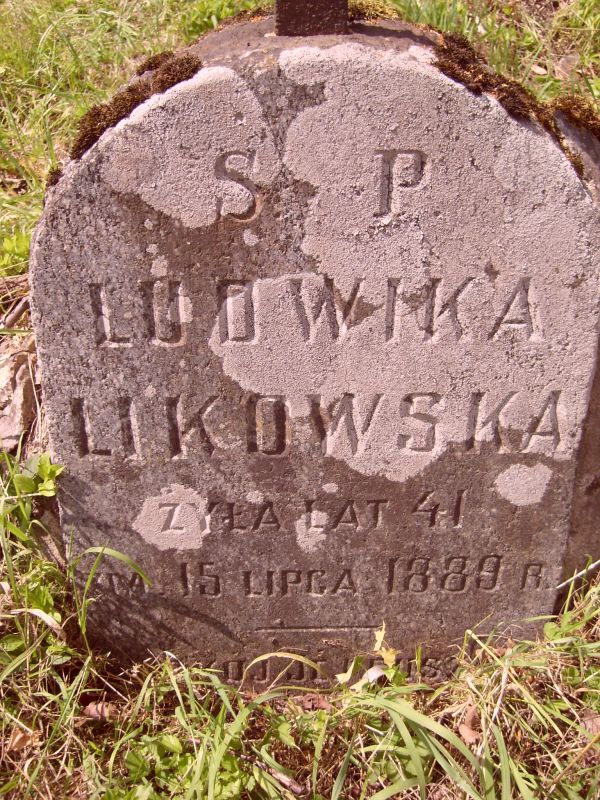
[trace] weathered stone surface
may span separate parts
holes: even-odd
[[[275,9],[275,30],[278,35],[291,36],[303,36],[325,34],[343,34],[347,31],[348,0],[294,0],[276,0]]]
[[[373,632],[385,619],[391,640],[409,656],[423,642],[431,675],[448,667],[453,645],[468,626],[551,612],[569,542],[578,541],[573,558],[586,554],[587,536],[570,537],[573,485],[595,370],[598,329],[598,211],[557,141],[537,125],[511,118],[492,97],[475,95],[437,71],[426,35],[397,25],[359,26],[346,37],[277,38],[266,20],[215,33],[192,48],[205,65],[197,75],[143,104],[68,169],[48,201],[33,250],[34,307],[53,455],[67,466],[60,499],[63,525],[81,546],[106,544],[132,556],[155,582],[146,590],[119,562],[106,562],[94,611],[97,629],[130,658],[163,648],[222,667],[232,680],[258,652],[298,647],[332,672],[341,668],[348,653],[370,646]],[[600,453],[591,450],[586,474],[600,473]],[[264,664],[251,675],[256,682],[273,677]],[[296,679],[315,680],[307,669]]]

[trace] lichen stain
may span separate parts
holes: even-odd
[[[494,486],[499,494],[514,505],[519,507],[535,505],[541,502],[545,493],[553,473],[549,467],[543,464],[538,464],[531,466],[520,464],[514,464],[502,472],[496,479]]]

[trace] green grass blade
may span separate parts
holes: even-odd
[[[315,743],[311,777],[313,794],[316,794],[317,788],[317,781],[320,759],[324,744],[329,722],[329,716],[325,716],[323,723]]]
[[[417,779],[401,779],[372,795],[371,800],[388,800],[388,798],[397,797],[402,793],[418,785]]]
[[[75,557],[74,562],[77,563],[87,554],[97,554],[102,557],[108,556],[117,560],[125,564],[140,577],[147,586],[152,586],[152,581],[144,572],[129,556],[109,547],[103,546],[94,546],[85,549],[82,553]]]
[[[511,800],[512,796],[511,765],[511,761],[509,757],[504,738],[499,728],[495,724],[491,724],[491,729],[494,735],[498,751],[500,771],[501,795],[501,800]]]
[[[354,739],[352,739],[349,744],[344,758],[332,789],[331,800],[339,800],[345,782],[348,769],[353,752]]]

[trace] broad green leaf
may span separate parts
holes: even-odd
[[[23,494],[34,494],[37,490],[37,484],[34,479],[26,475],[20,473],[13,476],[13,482],[16,492]]]
[[[165,749],[172,753],[178,754],[183,753],[183,748],[181,743],[175,735],[171,734],[163,734],[159,740],[159,744]]]

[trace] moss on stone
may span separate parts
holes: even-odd
[[[50,169],[46,178],[46,182],[45,186],[46,190],[56,185],[59,181],[63,173],[61,169],[57,167]]]
[[[551,107],[555,112],[559,112],[571,123],[575,126],[587,130],[600,140],[600,117],[598,113],[591,103],[579,96],[562,96],[556,99],[552,102]]]
[[[350,0],[348,7],[348,18],[350,22],[363,20],[386,19],[397,19],[400,15],[397,8],[384,0]]]
[[[156,54],[150,56],[144,60],[136,70],[136,73],[139,77],[148,71],[152,71],[157,69],[170,60],[175,56],[174,52],[169,50]]]
[[[435,64],[444,74],[466,86],[469,90],[477,94],[488,93],[494,96],[503,106],[511,116],[522,119],[536,120],[556,134],[557,130],[549,108],[540,103],[525,87],[513,79],[505,77],[493,71],[471,43],[463,35],[438,33],[439,42],[433,46],[437,57]]]
[[[155,94],[163,92],[180,82],[190,78],[202,67],[200,59],[189,53],[176,55],[161,54],[155,58],[156,68],[148,70],[149,59],[145,62],[146,68],[140,78],[127,86],[106,103],[94,106],[81,119],[77,135],[71,151],[71,158],[78,159],[93,146],[104,132],[129,115],[137,107]]]

